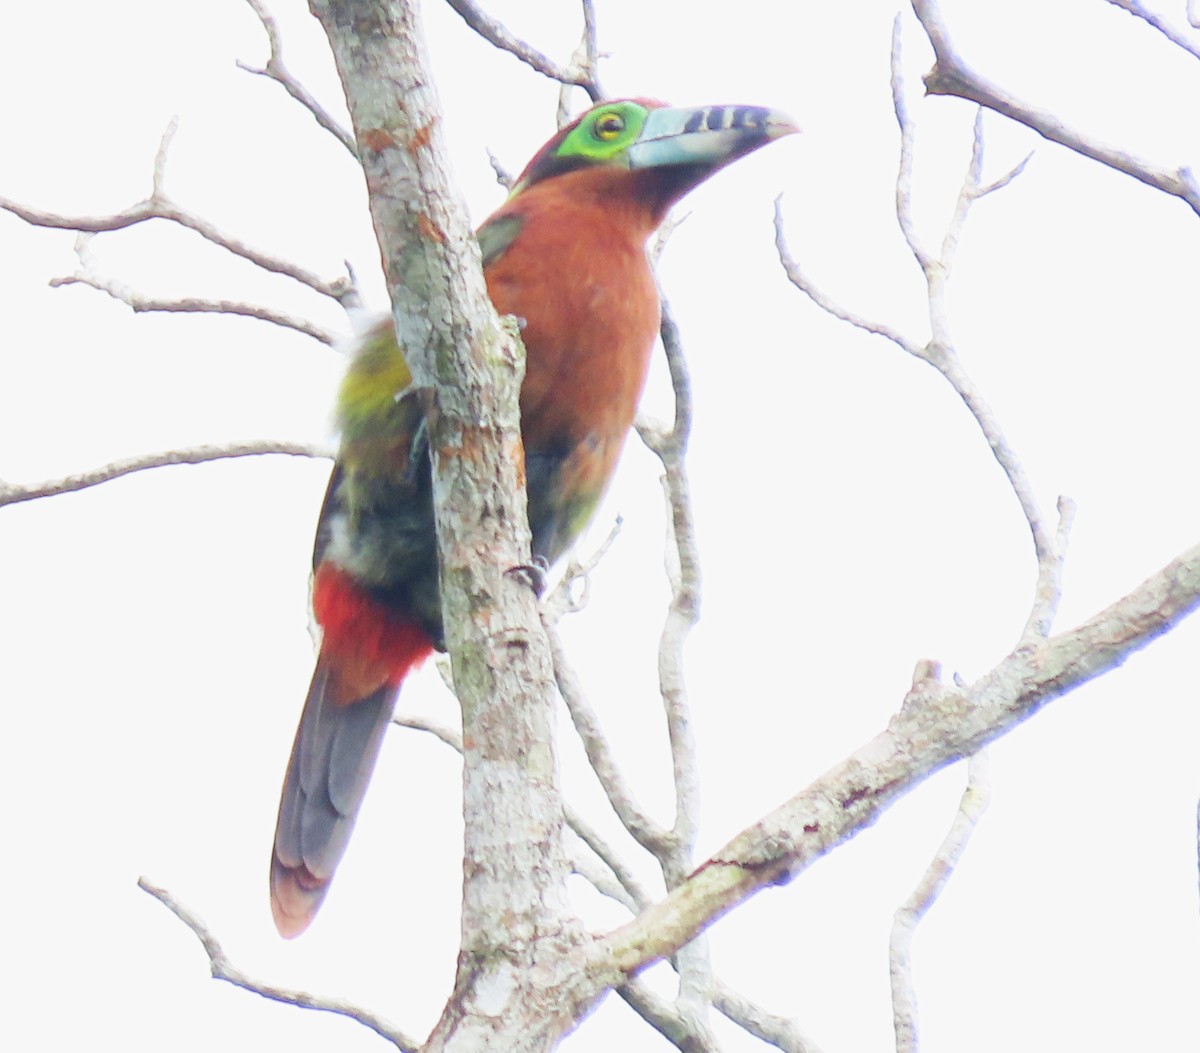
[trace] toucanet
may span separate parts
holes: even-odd
[[[788,116],[759,106],[676,108],[639,98],[602,103],[562,129],[539,150],[516,181],[507,200],[478,230],[487,287],[498,313],[519,318],[527,359],[520,404],[533,556],[552,564],[583,530],[612,476],[640,398],[660,321],[660,305],[645,245],[676,201],[725,165],[797,129]],[[422,407],[388,317],[361,337],[340,390],[336,413],[341,442],[316,532],[312,607],[323,638],[284,780],[271,865],[271,907],[282,936],[295,937],[311,923],[343,856],[405,676],[433,650],[444,649],[429,453]]]

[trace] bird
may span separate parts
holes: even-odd
[[[786,114],[762,106],[722,105],[675,108],[656,100],[631,97],[597,104],[557,132],[528,162],[502,205],[477,230],[487,288],[498,314],[516,316],[526,350],[526,369],[520,399],[532,556],[538,565],[551,566],[582,532],[611,479],[635,414],[660,324],[660,301],[646,246],[676,201],[726,165],[798,129]],[[311,607],[323,636],[285,775],[273,848],[270,880],[272,917],[281,936],[292,939],[310,926],[349,842],[403,680],[425,657],[444,646],[425,404],[416,391],[388,315],[361,334],[338,393],[335,417],[341,440],[316,530]]]

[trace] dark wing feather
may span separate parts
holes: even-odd
[[[277,927],[284,936],[296,936],[308,926],[321,903],[347,845],[390,719],[398,689],[390,684],[351,704],[336,704],[328,666],[318,663],[298,728],[282,791],[271,870],[271,901]]]

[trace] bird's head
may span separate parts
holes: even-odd
[[[538,151],[513,186],[510,201],[539,183],[573,172],[598,169],[627,173],[641,195],[654,197],[663,212],[687,192],[724,166],[774,140],[799,131],[794,121],[783,113],[760,106],[728,105],[676,108],[650,99],[627,99],[601,103],[568,124]]]

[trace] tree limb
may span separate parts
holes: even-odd
[[[487,296],[478,247],[459,194],[449,181],[441,114],[416,6],[407,0],[309,0],[329,39],[347,97],[392,304],[396,332],[417,389],[426,392],[444,624],[463,721],[464,763],[464,870],[461,950],[455,990],[428,1042],[428,1051],[497,1048],[546,1050],[618,977],[606,962],[593,962],[589,937],[568,908],[565,890],[569,867],[563,843],[562,803],[557,778],[553,673],[533,591],[509,570],[529,563],[529,538],[517,409],[524,362],[515,333],[501,325]]]
[[[887,807],[943,766],[969,756],[1012,729],[1052,701],[1118,665],[1200,606],[1200,548],[1198,544],[1144,581],[1139,587],[1073,630],[1019,648],[972,685],[953,689],[932,685],[924,692],[913,692],[886,729],[785,804],[736,837],[660,903],[605,938],[602,944],[619,968],[629,973],[673,952],[738,903],[769,885],[786,883],[839,844],[872,824]]]
[[[955,52],[938,3],[934,0],[912,0],[912,6],[935,51],[935,66],[923,79],[929,94],[954,96],[975,102],[1028,127],[1049,140],[1184,201],[1194,211],[1200,216],[1200,185],[1189,168],[1181,167],[1173,171],[1155,166],[1136,156],[1095,140],[1072,128],[1056,116],[1012,95],[972,70]]]

